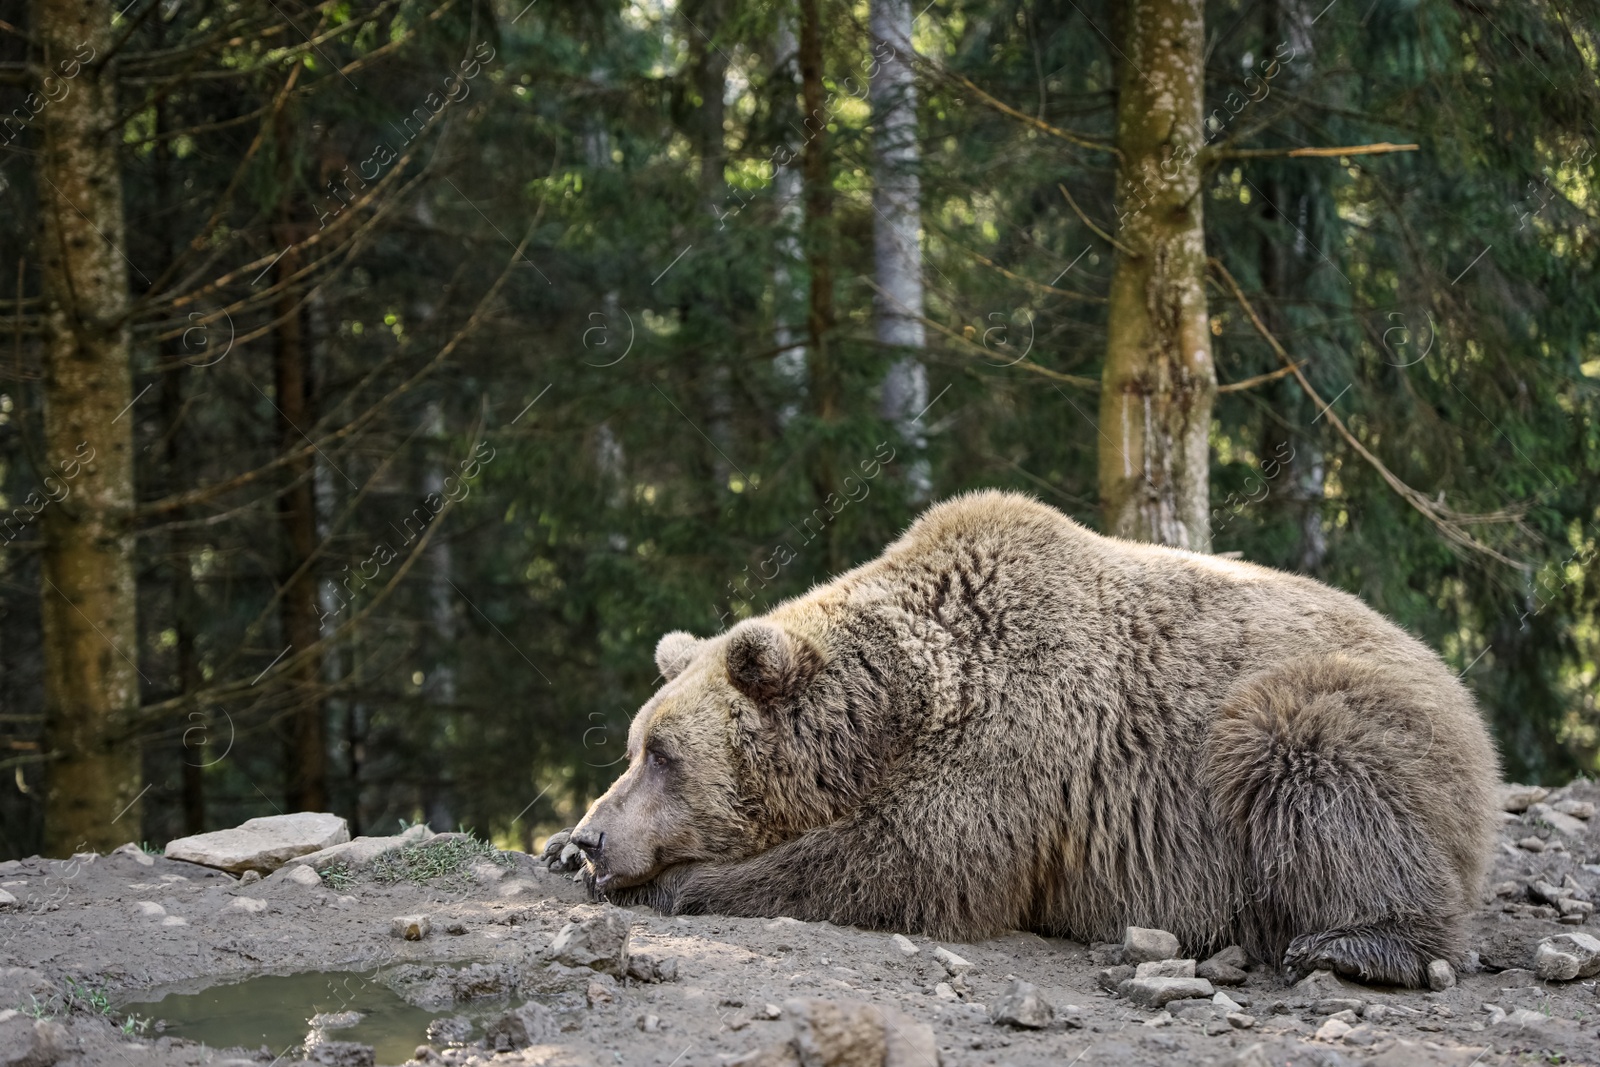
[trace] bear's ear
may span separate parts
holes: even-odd
[[[794,692],[812,676],[821,664],[821,656],[809,642],[767,622],[753,620],[739,625],[730,634],[727,652],[727,672],[730,683],[752,700],[760,704]]]
[[[669,682],[679,675],[689,665],[702,642],[685,631],[674,631],[666,634],[659,640],[655,650],[655,661],[658,669],[664,677]]]

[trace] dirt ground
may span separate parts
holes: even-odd
[[[16,899],[0,907],[0,1066],[290,1063],[306,1054],[299,1044],[217,1048],[162,1025],[159,995],[266,975],[336,971],[343,990],[378,982],[454,1022],[437,1023],[423,1061],[717,1067],[791,1035],[785,1002],[797,997],[863,1001],[894,1008],[932,1027],[944,1067],[1077,1063],[1290,1065],[1600,1063],[1600,1008],[1594,979],[1541,982],[1531,969],[1541,938],[1590,930],[1581,913],[1562,922],[1531,886],[1540,882],[1599,897],[1600,865],[1600,822],[1523,815],[1508,818],[1471,939],[1480,967],[1441,992],[1341,986],[1326,975],[1291,988],[1274,969],[1256,965],[1241,986],[1221,987],[1240,1007],[1230,1022],[1221,1009],[1144,1010],[1101,988],[1097,974],[1114,961],[1115,951],[1021,932],[978,944],[944,946],[972,965],[957,977],[933,954],[938,945],[913,935],[914,956],[889,935],[783,918],[668,917],[633,908],[629,948],[671,979],[639,982],[551,964],[550,945],[565,925],[605,914],[568,876],[546,871],[533,857],[502,852],[497,863],[388,884],[363,869],[307,885],[279,873],[249,885],[220,872],[127,849],[109,855],[0,863],[0,888]],[[531,999],[560,1025],[531,1048],[499,1052],[470,1044],[492,1018]],[[1019,1029],[991,1021],[991,1008],[1016,978],[1034,984],[1055,1010],[1045,1029]],[[347,1000],[342,992],[274,1006],[264,991],[262,1011],[337,1012]],[[432,932],[414,942],[393,933],[395,916],[427,914]],[[1544,799],[1600,803],[1600,788],[1580,781]],[[327,1062],[361,1062],[362,1051],[331,1045],[314,1053]],[[1343,1026],[1325,1026],[1328,1016],[1343,1009]],[[392,1049],[379,1063],[401,1062]]]

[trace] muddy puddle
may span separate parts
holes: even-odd
[[[380,975],[370,972],[311,972],[253,977],[234,983],[195,989],[180,986],[149,992],[120,1006],[123,1013],[162,1023],[161,1033],[203,1042],[213,1048],[268,1048],[275,1057],[288,1051],[291,1060],[321,1040],[361,1042],[374,1048],[378,1064],[400,1063],[409,1059],[418,1045],[427,1043],[429,1023],[452,1012],[435,1012],[409,1004],[384,983]]]

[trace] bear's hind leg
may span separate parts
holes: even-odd
[[[1423,985],[1430,960],[1460,958],[1460,920],[1473,889],[1464,883],[1474,876],[1455,861],[1439,837],[1439,806],[1450,801],[1426,712],[1408,704],[1408,689],[1380,670],[1340,656],[1276,668],[1243,681],[1220,710],[1209,737],[1206,764],[1219,825],[1237,849],[1240,866],[1238,933],[1251,953],[1300,973],[1324,967],[1367,982]]]

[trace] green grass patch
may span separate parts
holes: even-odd
[[[408,881],[421,884],[461,874],[480,862],[493,862],[509,870],[515,867],[514,857],[501,852],[488,842],[469,836],[453,836],[442,840],[410,845],[384,855],[373,861],[371,868],[376,881],[386,884]]]
[[[350,886],[355,880],[354,873],[349,864],[341,861],[337,861],[317,871],[324,884],[335,891],[342,892]]]

